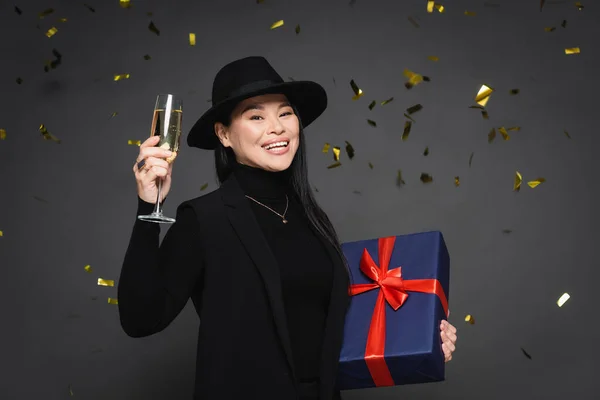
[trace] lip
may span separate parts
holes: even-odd
[[[280,137],[275,139],[267,141],[260,146],[263,147],[263,148],[271,144],[279,142],[284,141],[288,142],[288,147],[291,139],[285,138]]]

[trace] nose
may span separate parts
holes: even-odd
[[[282,134],[285,130],[285,129],[278,117],[272,117],[274,118],[270,118],[269,133],[278,135]]]

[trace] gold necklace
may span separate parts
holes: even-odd
[[[288,221],[285,217],[285,216],[287,212],[289,203],[287,194],[285,195],[286,199],[286,206],[285,210],[282,215],[269,207],[255,199],[247,195],[244,196],[251,200],[264,207],[280,217],[281,218],[283,223],[287,225]]]

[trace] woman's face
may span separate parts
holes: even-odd
[[[223,146],[232,148],[236,156],[237,161],[242,164],[274,172],[286,170],[291,164],[299,145],[299,121],[285,95],[281,94],[266,94],[247,99],[239,103],[232,112],[230,126],[226,127],[221,123],[216,123],[214,129]]]

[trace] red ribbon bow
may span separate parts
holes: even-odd
[[[354,296],[374,289],[381,288],[375,305],[367,338],[365,353],[365,361],[376,386],[394,386],[394,382],[384,358],[385,348],[386,320],[385,315],[385,302],[389,303],[395,312],[401,307],[408,297],[408,291],[436,294],[441,301],[445,314],[448,315],[448,305],[445,293],[440,282],[436,279],[425,279],[403,280],[400,267],[387,271],[396,237],[385,237],[378,240],[379,267],[373,260],[368,251],[364,249],[360,262],[360,270],[375,282],[366,284],[353,284],[350,288],[350,295]]]

